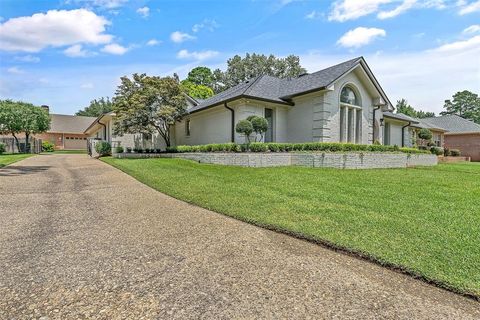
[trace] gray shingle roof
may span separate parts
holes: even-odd
[[[401,113],[383,112],[383,116],[403,121],[412,122],[413,124],[417,124],[419,123],[419,119],[413,118]]]
[[[476,132],[480,133],[480,125],[469,120],[463,118],[457,115],[447,115],[443,116],[423,119],[427,122],[432,125],[443,128],[450,133],[467,133]]]
[[[226,102],[243,97],[247,97],[279,103],[286,104],[290,104],[289,99],[293,96],[327,87],[346,72],[352,68],[364,58],[359,57],[313,73],[290,79],[282,79],[266,75],[259,76],[239,84],[203,101],[196,106],[188,110],[190,113],[202,110]]]
[[[66,133],[74,133],[83,134],[86,128],[90,126],[96,119],[95,117],[75,116],[70,115],[50,114],[51,120],[50,130],[47,132]]]

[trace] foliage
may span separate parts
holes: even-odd
[[[6,147],[4,143],[0,143],[0,154],[1,154],[5,153],[6,149]]]
[[[456,157],[461,156],[461,151],[458,149],[450,149],[450,155]]]
[[[431,140],[433,136],[432,132],[429,129],[423,128],[418,132],[418,137],[423,140]]]
[[[131,153],[132,152],[132,148],[130,147],[126,147],[126,153]]]
[[[213,90],[210,87],[203,85],[196,84],[192,82],[187,80],[183,80],[182,82],[181,80],[181,86],[185,93],[191,97],[195,99],[206,99],[213,96],[214,94]]]
[[[96,143],[95,148],[96,152],[98,153],[100,157],[110,155],[111,153],[111,144],[105,141],[98,141],[100,142]]]
[[[444,153],[444,152],[443,148],[438,147],[434,146],[433,145],[430,149],[430,151],[432,154],[439,155],[443,155]]]
[[[480,233],[480,217],[478,213],[480,190],[480,163],[442,164],[437,166],[400,169],[347,170],[295,167],[257,168],[246,168],[198,163],[179,159],[151,159],[128,160],[103,157],[103,161],[111,164],[153,188],[181,200],[251,223],[289,232],[312,239],[329,243],[373,257],[387,264],[398,266],[426,278],[464,292],[469,292],[480,296],[480,250],[477,237]]]
[[[479,95],[474,93],[466,90],[459,92],[455,93],[452,100],[445,100],[444,108],[446,111],[441,112],[441,115],[455,114],[460,116],[466,119],[470,119],[479,124],[480,124],[480,99]]]
[[[273,55],[265,56],[267,55],[253,53],[253,54],[247,53],[244,58],[236,54],[233,58],[228,59],[227,64],[227,70],[223,71],[216,69],[213,74],[214,82],[211,88],[217,93],[223,91],[247,80],[262,75],[268,75],[282,78],[297,77],[307,71],[302,67],[301,68],[299,57],[294,55],[290,55],[284,58],[278,58]]]
[[[124,152],[124,148],[122,146],[118,146],[115,148],[115,152],[118,153],[122,153]]]
[[[411,117],[418,118],[423,118],[434,117],[435,113],[431,112],[427,112],[420,110],[415,110],[412,106],[408,104],[407,100],[403,99],[397,101],[396,108],[396,112],[399,113],[404,114]]]
[[[0,103],[0,134],[11,134],[14,138],[17,144],[18,149],[20,150],[20,146],[17,135],[24,132],[26,141],[26,147],[25,152],[30,153],[30,148],[29,137],[33,134],[43,133],[49,129],[51,120],[47,111],[42,108],[29,103],[9,100],[2,100]]]
[[[251,122],[253,127],[253,132],[256,134],[255,141],[263,141],[263,138],[264,134],[268,129],[268,122],[264,117],[256,116],[250,116],[246,119]],[[257,139],[258,136],[260,136],[258,140]]]
[[[204,86],[208,87],[212,87],[213,83],[214,80],[212,71],[208,67],[200,66],[191,70],[188,74],[186,79],[184,80],[190,82],[196,85]]]
[[[116,95],[113,100],[113,110],[116,115],[114,129],[115,134],[134,133],[144,133],[151,134],[156,130],[162,138],[167,146],[171,145],[170,136],[171,126],[182,119],[186,113],[187,103],[181,87],[177,80],[172,77],[164,77],[148,76],[145,74],[133,74],[132,79],[125,77],[121,77],[121,82],[116,91]]]
[[[254,130],[253,126],[251,122],[245,119],[244,120],[240,120],[236,125],[235,129],[237,133],[242,134],[245,136],[247,142],[250,143],[250,136],[253,132]]]
[[[103,98],[105,97],[101,97],[99,100],[95,99],[90,102],[89,106],[86,107],[82,110],[78,111],[75,115],[80,116],[84,116],[97,117],[104,114],[111,112],[113,107],[113,104],[109,97]]]
[[[42,151],[45,152],[53,152],[54,150],[54,144],[47,140],[46,140],[42,142]]]
[[[415,153],[429,153],[429,151],[412,148],[399,148],[398,146],[382,145],[370,145],[346,143],[270,143],[255,142],[248,144],[238,145],[233,143],[221,144],[196,145],[192,146],[185,145],[183,146],[169,147],[166,151],[170,153],[201,152],[284,152],[299,151],[344,152],[392,152]]]

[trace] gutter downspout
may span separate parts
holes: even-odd
[[[405,147],[405,142],[404,129],[407,127],[411,126],[411,122],[408,122],[408,124],[404,126],[402,126],[402,147]]]
[[[234,109],[231,108],[227,106],[227,104],[225,101],[224,106],[225,108],[231,111],[231,142],[234,143],[235,137],[235,128],[234,130],[235,124],[235,113]]]
[[[375,142],[375,127],[376,111],[378,110],[382,107],[381,106],[377,106],[377,107],[373,109],[373,115],[372,136],[372,144],[376,143]]]
[[[105,124],[100,122],[101,121],[97,121],[97,123],[98,123],[104,127],[104,137],[105,141],[109,142],[107,140],[107,129]]]

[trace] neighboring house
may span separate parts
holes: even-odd
[[[429,123],[436,126],[444,128],[447,131],[444,135],[444,146],[450,149],[459,149],[463,156],[471,157],[471,161],[480,161],[480,125],[470,120],[465,119],[457,115],[447,115],[443,116],[424,119]]]
[[[57,114],[50,114],[51,121],[50,128],[47,132],[32,136],[43,141],[49,141],[54,144],[56,150],[87,150],[87,136],[84,132],[88,126],[97,119],[94,117],[77,116]],[[18,134],[17,138],[24,138],[25,134]],[[44,108],[49,111],[48,106],[41,106]]]

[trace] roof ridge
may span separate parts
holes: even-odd
[[[259,75],[253,78],[253,80],[247,87],[243,92],[243,94],[246,94],[249,89],[256,83],[257,83],[259,79],[264,77],[266,75],[264,74],[260,75]],[[246,80],[249,81],[251,80]]]
[[[363,59],[363,56],[360,56],[343,62],[341,62],[332,66],[330,66],[326,68],[319,70],[309,74],[307,75],[314,75],[314,74],[322,72],[329,69],[337,67],[344,64],[351,63],[351,62]]]

